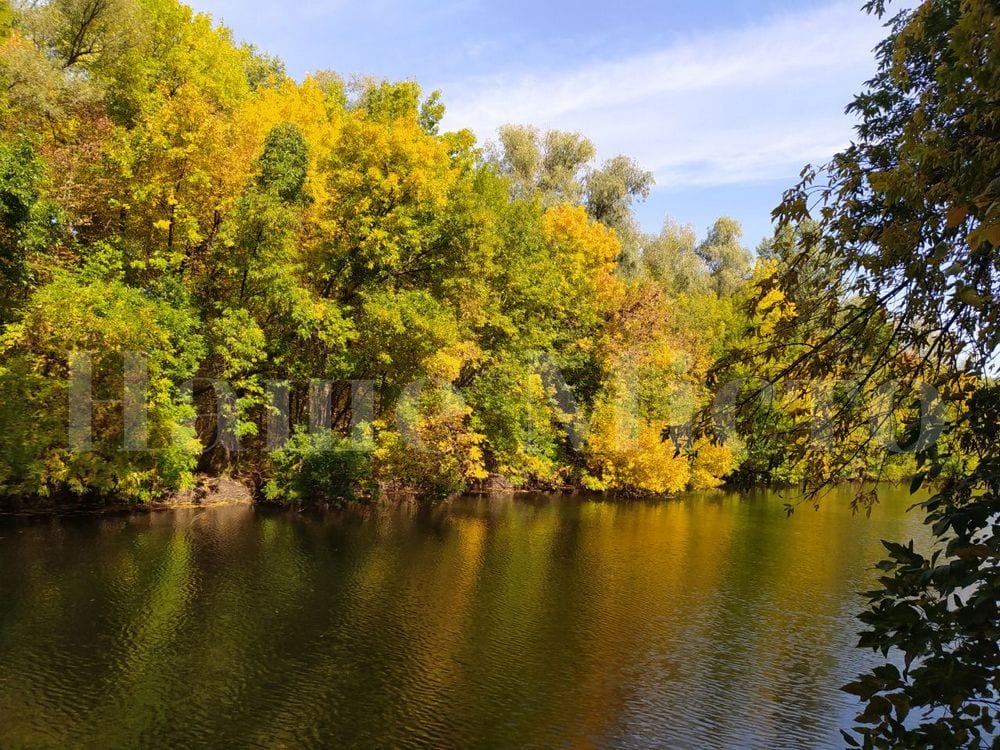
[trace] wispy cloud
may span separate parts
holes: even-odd
[[[852,94],[873,71],[872,49],[885,32],[876,20],[859,12],[855,3],[837,3],[807,12],[773,18],[758,25],[731,31],[679,38],[665,48],[540,73],[492,76],[457,81],[444,87],[449,109],[447,127],[470,127],[483,139],[493,138],[499,125],[510,122],[581,131],[594,140],[603,155],[627,153],[655,172],[659,185],[673,187],[735,184],[794,177],[805,163],[826,159],[849,140],[852,128],[842,110]]]

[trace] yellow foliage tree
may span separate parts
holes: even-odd
[[[588,304],[579,306],[581,310],[591,309],[599,314],[613,309],[620,301],[625,286],[615,272],[617,260],[621,254],[621,245],[614,231],[589,218],[583,207],[563,204],[547,210],[542,218],[542,234],[549,241],[553,264],[560,269],[561,288],[556,291],[562,299],[577,301],[586,300]]]
[[[482,446],[484,436],[470,429],[469,423],[472,410],[461,402],[449,388],[427,388],[418,395],[401,400],[395,412],[395,423],[380,422],[377,426],[376,449],[373,455],[376,477],[384,488],[403,487],[416,491],[419,495],[432,498],[446,497],[461,492],[472,482],[486,479],[489,475],[485,467]]]
[[[683,491],[688,485],[691,475],[688,461],[672,441],[664,438],[667,423],[642,419],[620,399],[616,402],[605,398],[594,409],[585,452],[589,469],[584,478],[585,486],[596,491],[613,491],[637,494],[673,494]]]

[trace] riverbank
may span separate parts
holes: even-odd
[[[235,478],[201,475],[193,489],[177,493],[163,499],[149,502],[131,502],[120,497],[63,495],[59,497],[44,497],[0,498],[0,517],[42,517],[51,516],[141,514],[161,511],[208,507],[243,506],[255,505],[276,508],[299,507],[268,502],[248,483]],[[582,488],[568,485],[516,488],[506,483],[496,482],[484,482],[462,494],[473,496],[527,495],[534,494],[575,494],[586,491]],[[380,488],[377,496],[380,501],[419,501],[419,493],[396,484]],[[324,508],[371,505],[376,500],[373,496],[347,501],[323,501],[311,503],[309,507]]]
[[[120,497],[63,495],[59,497],[0,498],[0,517],[42,517],[57,516],[141,514],[173,510],[234,506],[258,506],[274,508],[300,508],[307,507],[265,501],[249,482],[229,477],[201,475],[192,489],[174,494],[163,499],[147,502],[131,502]],[[470,488],[461,495],[474,497],[598,495],[609,500],[673,500],[690,493],[655,496],[618,493],[595,493],[577,485],[536,485],[518,488],[502,481],[486,480]],[[420,502],[419,492],[396,484],[380,487],[377,496],[364,496],[350,500],[310,502],[308,508],[329,509],[349,507],[367,507],[377,502]],[[896,487],[906,482],[885,481],[875,482],[871,486]],[[724,492],[745,492],[752,488],[732,486],[719,487]],[[781,492],[781,488],[766,488],[760,484],[759,489]]]
[[[131,502],[124,499],[92,496],[63,496],[56,498],[0,498],[0,516],[29,517],[83,515],[106,515],[144,513],[192,508],[251,505],[255,503],[254,493],[247,484],[231,478],[204,476],[198,478],[195,488],[172,495],[164,499],[145,503]]]

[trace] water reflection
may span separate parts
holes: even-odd
[[[709,494],[671,503],[612,504],[576,498],[467,499],[433,510],[405,507],[314,517],[227,508],[112,519],[71,519],[0,527],[0,747],[21,747],[636,747],[838,747],[837,727],[851,720],[853,705],[836,687],[864,668],[868,657],[854,649],[856,595],[872,581],[882,538],[907,539],[924,533],[904,491],[888,492],[871,520],[851,516],[846,494],[785,520],[782,499],[763,494],[740,497]]]

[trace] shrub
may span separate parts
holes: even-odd
[[[284,447],[271,453],[272,477],[263,487],[263,495],[268,501],[286,504],[304,505],[317,502],[341,502],[359,499],[373,492],[371,459],[369,446],[355,444],[336,432],[326,430],[311,435],[308,431],[297,431]]]
[[[444,389],[432,389],[416,398],[403,398],[396,410],[396,429],[383,429],[379,431],[375,454],[376,476],[383,484],[400,486],[428,499],[439,499],[464,492],[470,482],[488,478],[482,448],[483,436],[470,428],[471,409],[464,405],[456,395]]]

